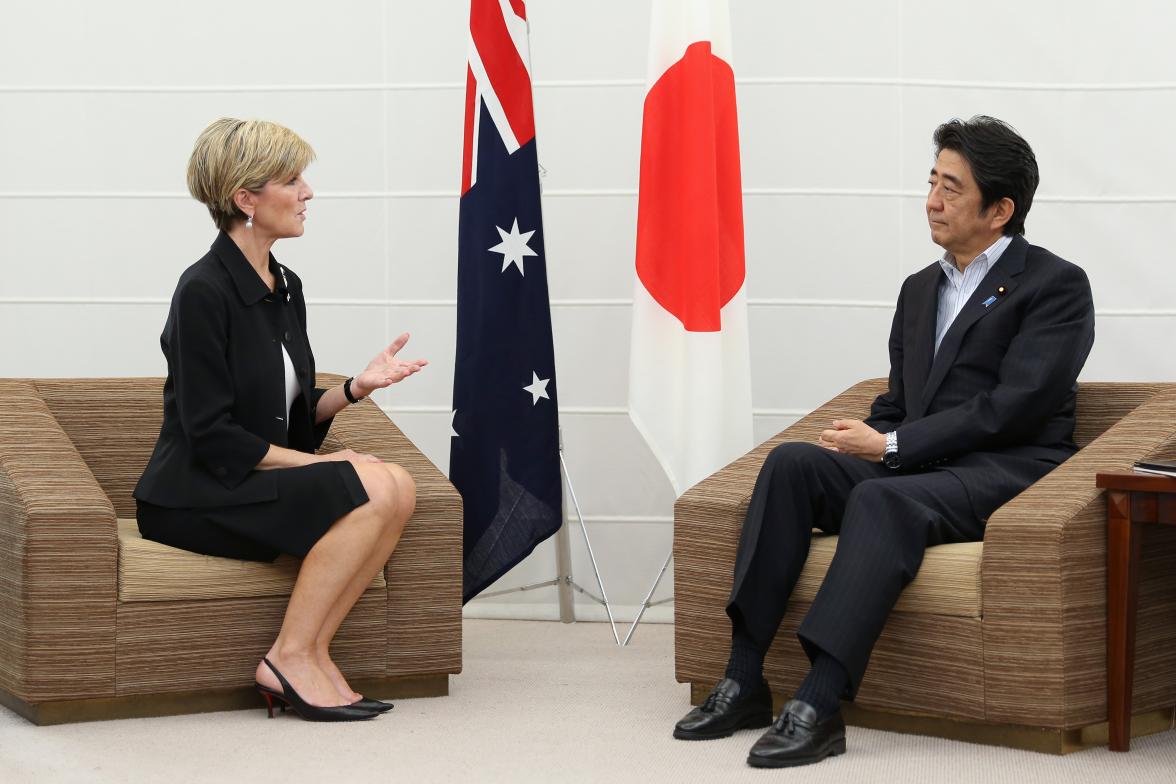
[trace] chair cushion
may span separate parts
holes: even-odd
[[[983,542],[936,545],[928,549],[916,579],[900,595],[895,610],[902,612],[977,618],[981,618],[981,565]],[[810,602],[814,599],[833,557],[838,537],[814,534],[809,555],[793,595],[799,601]]]
[[[118,597],[121,602],[241,598],[290,595],[302,561],[289,556],[281,556],[273,563],[246,561],[203,555],[175,548],[142,538],[134,519],[118,519],[119,546]],[[386,583],[381,570],[369,588],[385,589]]]

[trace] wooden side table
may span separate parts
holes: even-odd
[[[1138,577],[1143,525],[1176,525],[1176,478],[1132,472],[1097,473],[1095,486],[1106,489],[1108,551],[1107,576],[1107,686],[1109,746],[1112,751],[1128,751],[1130,742],[1138,589]]]

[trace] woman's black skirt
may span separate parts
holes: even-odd
[[[303,558],[335,522],[369,500],[354,466],[348,461],[330,461],[290,468],[271,469],[277,476],[278,496],[277,500],[227,507],[171,509],[137,501],[137,518],[140,532],[144,538],[178,548],[208,555],[246,560],[273,561],[282,553]]]

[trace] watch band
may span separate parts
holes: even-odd
[[[885,449],[881,461],[887,468],[893,469],[897,469],[901,467],[901,461],[898,450],[897,435],[896,431],[891,431],[885,434],[886,442]]]
[[[351,377],[346,380],[343,385],[343,391],[345,396],[349,403],[354,404],[358,403],[360,399],[355,398],[351,390],[351,385],[355,377]]]

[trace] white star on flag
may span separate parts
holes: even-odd
[[[502,273],[512,264],[516,265],[521,275],[524,275],[524,257],[539,255],[527,245],[535,230],[519,233],[518,219],[515,218],[510,233],[506,232],[503,228],[495,226],[503,241],[487,250],[503,254]]]
[[[451,437],[460,437],[460,435],[456,432],[455,427],[455,420],[457,411],[453,410],[451,414],[451,422],[450,427],[451,433]]]
[[[533,406],[536,405],[540,398],[550,399],[546,389],[550,379],[540,379],[537,374],[533,370],[533,382],[529,385],[522,388],[533,396]]]

